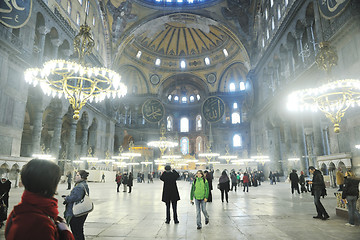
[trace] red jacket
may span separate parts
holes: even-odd
[[[244,175],[243,178],[243,183],[248,183],[249,181],[249,176],[248,175]]]
[[[5,234],[7,240],[48,240],[55,240],[59,239],[68,240],[74,240],[73,234],[69,231],[58,231],[57,227],[55,222],[61,220],[58,216],[58,210],[57,199],[53,198],[47,198],[25,190],[22,196],[22,201],[16,206],[10,214],[6,223]]]

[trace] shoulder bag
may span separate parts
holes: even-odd
[[[79,217],[89,213],[89,212],[93,211],[94,207],[94,205],[88,194],[84,185],[83,185],[85,193],[84,197],[79,201],[74,203],[73,208],[73,213],[75,217]]]

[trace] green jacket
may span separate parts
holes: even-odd
[[[206,179],[200,178],[196,178],[192,184],[191,192],[190,195],[190,199],[193,200],[194,198],[198,200],[202,200],[206,198],[207,200],[209,193],[209,187],[208,182]]]

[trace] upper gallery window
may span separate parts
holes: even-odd
[[[181,117],[180,124],[180,132],[189,132],[189,119],[185,117],[183,117],[182,119]]]
[[[184,137],[180,139],[180,145],[181,151],[183,155],[187,155],[189,152],[189,139],[186,137]]]
[[[173,120],[172,116],[168,116],[167,119],[167,131],[172,131],[173,129]]]
[[[201,115],[197,115],[196,120],[196,131],[201,131],[202,129],[202,120]]]
[[[241,136],[239,134],[235,134],[233,137],[233,146],[236,147],[241,147],[242,145]]]
[[[240,84],[240,91],[244,91],[246,89],[245,84],[245,82],[241,81]]]
[[[79,27],[80,25],[80,14],[81,13],[77,12],[76,17],[76,23]]]
[[[67,2],[67,11],[70,16],[71,13],[71,1],[69,0]]]
[[[233,112],[231,116],[232,120],[232,124],[239,124],[240,122],[240,114],[238,112],[234,112],[234,114]]]
[[[81,6],[83,3],[83,1],[82,0],[78,0],[78,1],[80,4]]]
[[[234,92],[236,90],[235,83],[230,83],[229,88],[230,92]]]

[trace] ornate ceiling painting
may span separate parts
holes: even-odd
[[[163,91],[162,81],[176,81],[177,76],[182,79],[186,76],[194,76],[188,80],[201,81],[200,86],[205,85],[207,89],[200,89],[207,92],[229,91],[221,87],[227,80],[222,81],[221,77],[227,77],[228,68],[234,64],[240,67],[235,75],[245,79],[250,67],[250,61],[248,53],[240,39],[234,32],[230,26],[218,20],[194,13],[196,9],[182,13],[177,10],[178,14],[173,11],[158,10],[155,3],[153,9],[142,2],[139,6],[138,1],[131,1],[109,0],[102,2],[106,5],[109,30],[112,48],[113,69],[119,69],[124,81],[129,87],[129,92],[133,92],[132,85],[137,85],[137,94],[143,94],[150,93],[157,94]],[[130,72],[135,70],[136,74],[130,74],[127,68],[131,68]],[[222,7],[218,7],[217,11],[221,14]],[[139,86],[145,82],[146,86]]]

